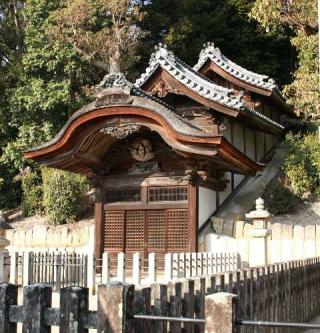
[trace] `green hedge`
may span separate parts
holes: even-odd
[[[89,187],[86,178],[83,176],[53,169],[43,168],[42,170],[43,186],[43,200],[46,214],[50,223],[55,224],[62,224],[72,222],[79,218],[83,210],[84,204],[84,196]]]
[[[302,197],[305,192],[318,193],[320,184],[320,145],[319,138],[317,133],[309,133],[305,135],[299,134],[293,134],[289,133],[286,138],[284,145],[286,151],[283,168],[282,169],[289,182],[290,188],[295,195]]]
[[[27,216],[39,215],[44,212],[43,197],[43,190],[41,172],[37,171],[32,171],[25,174],[22,179],[22,192],[23,190],[22,199],[22,204],[24,215]]]

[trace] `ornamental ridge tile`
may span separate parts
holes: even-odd
[[[236,110],[240,110],[243,106],[242,100],[242,96],[234,96],[235,91],[215,84],[207,78],[196,71],[177,57],[163,45],[159,44],[150,58],[149,65],[146,70],[135,83],[135,86],[140,87],[146,82],[159,67],[163,68],[185,86],[205,98],[214,102],[227,106]]]
[[[215,47],[214,43],[210,42],[204,44],[204,48],[200,53],[198,63],[194,66],[194,70],[199,71],[200,69],[209,58],[212,61],[221,68],[235,77],[243,81],[261,88],[263,88],[271,91],[274,90],[281,94],[279,89],[275,82],[275,80],[265,75],[258,74],[254,72],[248,70],[238,65],[232,61],[222,54],[219,48]]]
[[[270,125],[284,130],[284,127],[266,116],[247,106],[243,100],[243,94],[239,94],[238,96],[231,96],[235,93],[234,89],[230,89],[217,85],[188,65],[174,55],[172,51],[168,50],[165,45],[160,44],[154,48],[155,49],[150,58],[149,65],[146,70],[135,83],[135,87],[141,87],[152,75],[159,67],[163,68],[167,71],[183,84],[194,91],[198,94],[208,99],[236,110],[245,112],[246,113],[250,113],[256,118]],[[268,77],[253,73],[255,75],[261,77]],[[148,93],[148,98],[152,97]]]
[[[164,118],[172,128],[179,132],[190,136],[207,137],[214,137],[216,136],[203,131],[201,128],[191,123],[177,114],[171,106],[154,96],[150,95],[139,87],[134,85],[126,79],[123,73],[117,73],[115,74],[107,74],[100,83],[97,88],[98,96],[100,96],[112,89],[117,88],[124,91],[124,93],[134,97],[131,105],[148,109]],[[72,122],[83,115],[94,111],[98,108],[96,104],[97,100],[80,109],[72,115],[57,135],[51,140],[37,147],[27,150],[27,152],[30,152],[45,148],[58,142],[62,137]],[[283,129],[283,126],[256,111],[245,106],[241,100],[241,110],[249,113],[260,120],[278,128]],[[110,106],[115,105],[111,103]],[[114,104],[119,106],[121,104]],[[101,107],[108,107],[106,105]]]

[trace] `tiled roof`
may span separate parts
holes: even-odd
[[[142,87],[145,82],[149,79],[156,70],[160,67],[164,69],[188,88],[211,101],[221,104],[236,110],[251,114],[255,118],[267,123],[280,129],[284,129],[283,126],[264,115],[248,107],[244,102],[242,98],[242,94],[235,96],[235,91],[215,84],[204,76],[197,72],[188,65],[174,55],[173,52],[164,47],[160,44],[150,58],[149,65],[146,70],[135,83],[135,87]]]
[[[171,51],[161,45],[160,45],[151,56],[148,66],[144,74],[142,74],[140,78],[136,80],[135,85],[140,88],[152,75],[160,66],[171,75],[176,78],[179,82],[199,95],[213,102],[224,105],[236,110],[240,110],[243,106],[241,97],[233,96],[234,90],[225,88],[215,84],[194,70],[188,65],[175,56]]]
[[[200,53],[198,62],[193,68],[197,71],[203,66],[205,62],[209,59],[222,69],[238,79],[255,86],[272,91],[274,89],[278,90],[275,80],[265,75],[261,75],[248,70],[240,66],[233,62],[221,53],[220,49],[214,46],[214,43],[210,43],[204,44],[204,48]]]
[[[106,93],[108,89],[117,88],[127,92],[129,95],[135,97],[129,105],[148,109],[159,115],[167,121],[173,129],[180,133],[191,136],[204,137],[214,137],[215,135],[202,131],[203,129],[195,125],[178,115],[173,108],[159,99],[146,93],[145,91],[138,87],[134,86],[131,82],[127,81],[122,73],[106,75],[98,87],[98,98],[103,96],[104,93]],[[54,144],[60,140],[67,130],[71,123],[81,116],[96,110],[97,100],[85,106],[73,114],[68,120],[64,126],[56,136],[51,140],[41,145],[28,150],[28,152],[34,151],[48,147]],[[107,105],[101,107],[107,107]]]

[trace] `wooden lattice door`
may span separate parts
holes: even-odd
[[[105,227],[104,244],[104,248],[106,252],[112,251],[117,252],[122,252],[124,249],[125,240],[124,236],[125,226],[125,211],[117,210],[119,211],[105,211]]]
[[[184,252],[189,250],[188,213],[187,209],[150,209],[146,210],[105,211],[105,251],[116,252],[122,251],[129,252],[143,252],[146,254],[149,252]]]
[[[166,248],[166,213],[164,209],[160,209],[158,210],[151,210],[147,211],[147,244],[148,252],[165,252]]]
[[[145,249],[145,210],[127,210],[125,213],[125,247],[126,251],[144,251]]]

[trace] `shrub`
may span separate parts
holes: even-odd
[[[292,192],[301,197],[306,191],[317,192],[320,185],[320,145],[317,133],[310,133],[303,136],[300,134],[295,135],[293,134],[288,134],[284,143],[284,146],[286,151],[283,168],[284,175],[288,178]]]
[[[287,214],[293,212],[294,208],[297,204],[298,200],[292,192],[287,188],[281,184],[277,182],[271,189],[271,190],[268,196],[267,194],[266,201],[266,205],[271,213],[275,215]]]
[[[23,176],[22,181],[22,189],[23,193],[22,198],[22,203],[23,211],[25,216],[30,216],[43,213],[44,209],[43,204],[43,192],[41,172],[37,171],[31,171],[33,172],[28,172]]]
[[[86,178],[83,176],[53,169],[43,168],[42,171],[43,181],[44,201],[45,212],[50,223],[55,224],[62,224],[75,221],[80,216],[83,211],[84,195],[88,189],[88,184]]]

